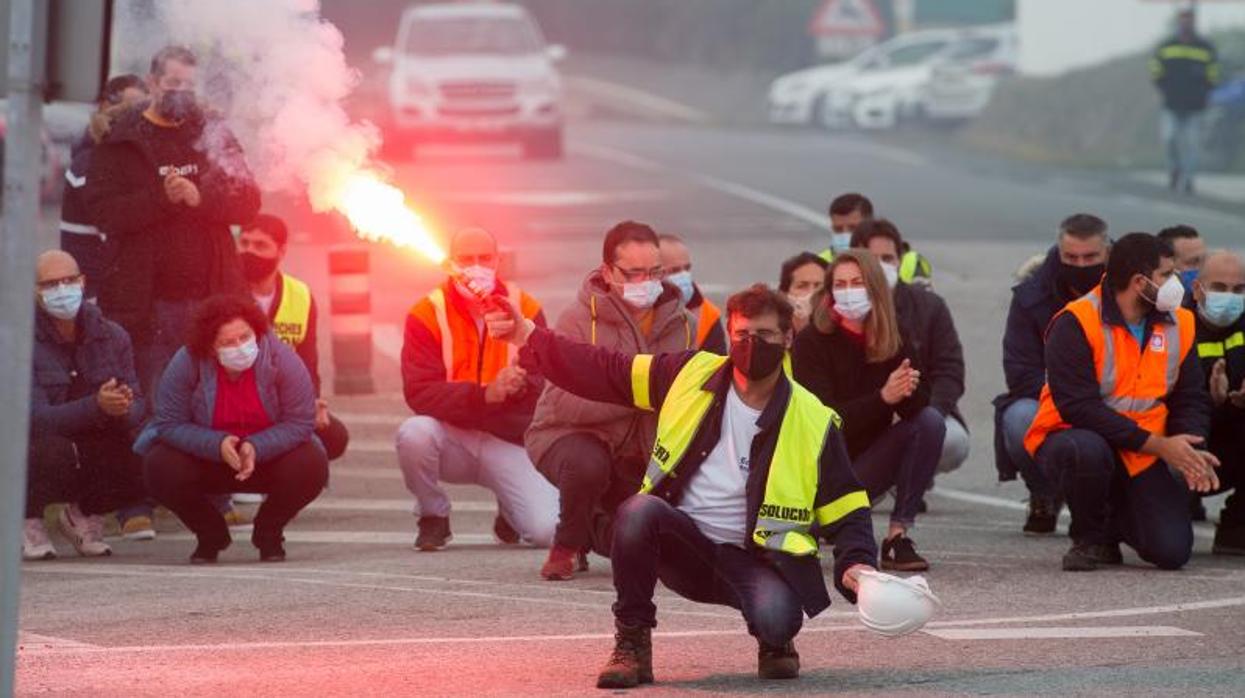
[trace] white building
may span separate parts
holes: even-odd
[[[1016,19],[1019,41],[1019,71],[1025,75],[1049,76],[1147,50],[1172,32],[1176,11],[1187,3],[1174,0],[1017,0]],[[1203,0],[1197,4],[1198,31],[1204,34],[1214,30],[1245,27],[1245,0]]]

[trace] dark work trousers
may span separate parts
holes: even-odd
[[[896,501],[890,521],[912,527],[917,515],[921,499],[932,484],[942,449],[946,431],[945,418],[933,408],[928,407],[907,419],[902,419],[888,428],[862,453],[853,460],[853,470],[873,501],[892,487],[896,488]]]
[[[1142,559],[1164,569],[1179,569],[1190,559],[1193,542],[1192,524],[1188,504],[1189,492],[1183,481],[1160,460],[1136,476],[1130,477],[1111,446],[1097,433],[1081,429],[1068,429],[1049,436],[1037,452],[1037,462],[1059,486],[1072,515],[1070,536],[1076,543],[1113,544],[1122,540],[1134,549]]]
[[[322,430],[317,430],[316,435],[322,443],[327,453],[328,460],[332,461],[342,457],[348,445],[349,435],[347,428],[339,419],[330,413],[328,425]]]
[[[185,344],[198,301],[167,301],[157,300],[153,302],[154,328],[150,339],[141,345],[136,342],[134,348],[135,368],[145,396],[154,396],[158,394],[157,388],[167,366],[179,349]],[[154,412],[155,398],[148,400],[148,411]]]
[[[1221,485],[1215,494],[1231,491],[1220,514],[1219,525],[1226,529],[1238,529],[1245,528],[1245,494],[1240,491],[1245,482],[1245,430],[1244,425],[1236,425],[1235,429],[1212,430],[1209,442],[1209,450],[1219,458],[1221,465],[1215,470]]]
[[[779,647],[792,640],[802,627],[803,613],[800,598],[778,571],[764,557],[762,551],[751,551],[732,545],[714,543],[698,529],[692,519],[660,497],[636,493],[617,509],[611,557],[617,600],[613,608],[616,619],[622,626],[656,627],[656,609],[653,598],[657,580],[684,598],[703,603],[728,606],[742,611],[750,633],[766,646]]]
[[[282,542],[284,528],[299,512],[319,495],[327,481],[327,457],[318,445],[308,442],[274,459],[257,464],[251,477],[244,481],[238,481],[234,470],[225,463],[202,460],[162,444],[156,445],[145,457],[145,473],[148,490],[155,499],[174,513],[197,537],[200,543],[219,548],[230,542],[228,528],[221,514],[211,503],[210,496],[234,492],[254,492],[268,495],[255,516],[252,540],[260,548]]]
[[[106,429],[79,434],[72,439],[56,435],[32,432],[28,450],[28,474],[26,508],[26,518],[41,518],[46,505],[56,503],[77,503],[84,514],[93,515],[102,514],[141,502],[144,496],[142,484],[142,461],[132,450],[132,441],[127,431]]]
[[[637,459],[613,460],[606,444],[597,437],[584,433],[566,435],[552,445],[537,465],[538,471],[559,490],[560,514],[553,545],[574,550],[592,549],[602,555],[609,555],[609,524],[619,504],[639,490],[642,482],[644,463]]]

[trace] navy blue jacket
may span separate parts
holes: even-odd
[[[550,383],[585,399],[633,406],[632,356],[605,348],[576,342],[540,327],[531,336],[519,356],[522,367],[542,374]],[[666,477],[651,493],[677,505],[685,487],[720,440],[726,393],[731,387],[733,367],[729,361],[704,384],[704,389],[715,394],[714,402],[698,428],[678,469],[678,477]],[[792,385],[784,372],[757,423],[761,430],[753,440],[746,494],[749,531],[754,530]],[[857,596],[841,584],[843,573],[856,563],[876,567],[877,551],[869,509],[856,510],[828,527],[813,526],[812,534],[834,541],[834,583],[843,596],[854,603]],[[759,548],[749,537],[747,548],[767,558],[800,596],[805,612],[812,618],[831,604],[817,556],[792,556]],[[862,490],[852,470],[841,430],[831,427],[823,443],[810,445],[810,465],[815,461],[820,471],[816,505],[825,505],[837,489]],[[659,409],[680,370],[697,352],[656,354],[649,375],[651,403]]]
[[[84,302],[77,318],[77,340],[72,345],[62,342],[53,318],[40,308],[36,308],[31,399],[31,436],[55,435],[71,439],[80,434],[110,428],[130,431],[140,426],[145,407],[134,365],[130,337],[119,325],[107,319],[95,305]],[[99,408],[96,397],[99,387],[111,379],[124,383],[134,391],[135,399],[127,416],[109,417]],[[76,370],[90,391],[88,395],[71,400],[70,394]]]
[[[1002,416],[1005,410],[1018,400],[1026,398],[1037,400],[1046,381],[1045,336],[1053,316],[1074,298],[1058,287],[1057,278],[1060,262],[1058,246],[1051,246],[1044,262],[1029,276],[1014,287],[1003,339],[1003,365],[1007,391],[994,400],[995,414],[995,459],[1000,481],[1015,480],[1018,472],[1017,466],[1011,461],[1003,442]]]

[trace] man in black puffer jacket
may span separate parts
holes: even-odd
[[[97,146],[86,183],[86,198],[94,224],[117,240],[115,259],[101,281],[100,308],[129,332],[136,348],[136,361],[143,386],[149,391],[182,341],[196,303],[219,293],[246,293],[229,227],[253,219],[260,206],[259,193],[238,144],[223,123],[199,109],[195,97],[196,58],[183,47],[168,47],[155,54],[148,79],[152,100],[117,116],[107,137]]]

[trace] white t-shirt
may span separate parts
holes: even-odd
[[[737,394],[733,384],[727,394],[720,439],[686,487],[678,507],[692,519],[702,533],[714,542],[744,546],[747,538],[747,516],[746,487],[750,465],[750,452],[753,439],[760,431],[757,422],[762,412],[748,407]]]
[[[267,295],[255,295],[253,296],[256,302],[266,315],[271,312],[272,305],[275,299],[275,292]]]

